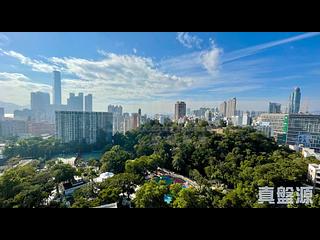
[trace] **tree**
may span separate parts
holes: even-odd
[[[125,168],[126,172],[131,173],[137,174],[141,176],[145,176],[149,173],[147,172],[152,172],[156,170],[158,167],[162,167],[164,166],[164,162],[159,155],[155,154],[148,156],[143,156],[134,160],[128,160],[125,165]]]
[[[320,208],[320,194],[315,194],[312,199],[312,203],[310,207],[311,208]]]
[[[120,146],[119,145],[115,145],[117,146],[112,147],[112,149],[104,154],[101,160],[102,165],[101,167],[101,171],[104,172],[108,171],[109,172],[115,173],[115,174],[124,172],[125,166],[125,162],[131,157],[129,153],[126,151],[122,150]]]
[[[45,205],[45,201],[51,193],[54,188],[53,182],[49,172],[46,171],[40,172],[37,171],[37,163],[35,164],[28,164],[24,166],[20,166],[7,170],[0,178],[0,207],[11,208],[27,208],[42,207]]]
[[[118,197],[118,201],[121,201],[119,196],[120,192],[129,202],[130,200],[130,195],[134,193],[137,186],[142,183],[142,178],[138,175],[137,175],[130,173],[119,173],[121,174],[117,174],[114,176],[105,180],[105,181],[100,184],[100,189],[103,191],[105,188],[105,191],[100,193],[100,198],[105,200],[107,201],[105,194],[107,192],[111,193],[114,195],[119,192]],[[112,199],[114,199],[113,196]]]
[[[187,189],[183,189],[179,192],[177,197],[173,203],[173,207],[176,208],[203,208],[207,207],[205,199],[196,189],[192,188],[185,188]]]
[[[164,208],[168,207],[168,205],[164,200],[165,195],[169,193],[169,189],[165,182],[160,181],[159,183],[158,183],[154,181],[151,181],[146,183],[136,192],[136,196],[133,201],[135,205],[136,208]]]
[[[54,178],[54,181],[56,185],[56,189],[58,194],[59,194],[59,184],[63,182],[72,182],[70,181],[74,180],[74,176],[76,175],[76,169],[71,166],[68,164],[59,163],[54,165],[53,166],[51,169],[51,173]]]
[[[100,200],[98,197],[98,190],[94,183],[90,183],[76,190],[73,194],[73,201],[72,208],[88,208],[95,207],[100,205]]]

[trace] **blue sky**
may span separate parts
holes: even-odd
[[[269,101],[280,102],[286,107],[290,93],[296,85],[302,89],[302,105],[312,111],[320,110],[320,100],[317,94],[320,84],[320,33],[286,32],[225,32],[210,32],[202,33],[196,32],[114,33],[5,33],[0,33],[0,78],[1,88],[0,101],[24,105],[30,104],[30,91],[52,91],[52,70],[57,69],[62,72],[63,103],[70,92],[93,93],[94,111],[105,111],[108,104],[122,104],[127,112],[136,112],[140,106],[145,113],[172,112],[175,101],[184,100],[190,108],[218,106],[221,101],[234,97],[238,98],[238,108],[245,110],[266,110]]]

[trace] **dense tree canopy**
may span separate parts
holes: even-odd
[[[77,172],[72,167],[54,163],[47,163],[49,169],[39,171],[34,167],[27,166],[7,170],[0,178],[0,204],[4,207],[38,207],[44,205],[44,200],[52,190],[54,185],[66,181],[71,181],[74,175],[78,173],[91,183],[76,191],[71,201],[72,207],[93,207],[103,204],[118,202],[120,206],[134,198],[132,206],[140,208],[145,207],[156,208],[160,207],[189,208],[236,208],[273,207],[268,205],[257,203],[258,188],[262,186],[285,186],[299,187],[307,182],[307,169],[308,163],[320,163],[314,158],[305,158],[299,153],[294,152],[286,147],[278,146],[273,139],[268,138],[251,128],[225,127],[223,133],[216,133],[213,128],[204,121],[190,122],[185,125],[173,123],[160,124],[155,120],[125,134],[115,133],[113,140],[113,147],[106,146],[106,151],[100,162],[93,161],[78,168]],[[10,156],[47,157],[57,152],[59,144],[52,139],[42,142],[38,139],[21,140],[8,146],[5,151]],[[155,171],[159,166],[193,179],[200,186],[192,188],[182,188],[180,184],[167,185],[167,183],[148,180],[144,177]],[[91,181],[96,174],[95,169],[100,168],[100,172],[109,171],[117,174],[99,184]],[[320,202],[319,195],[315,195],[313,204],[309,207],[318,207]],[[165,196],[170,196],[171,202],[165,202]],[[66,151],[67,146],[58,151]],[[19,158],[11,160],[15,163]]]
[[[120,149],[122,148],[118,145],[116,145],[109,151],[105,152],[105,153],[101,159],[101,165],[102,163],[101,170],[102,172],[106,172],[106,171],[114,173],[119,173],[124,172],[125,164],[125,163],[131,156],[127,151]]]

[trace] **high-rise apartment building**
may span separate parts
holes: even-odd
[[[49,93],[41,92],[32,92],[31,95],[31,120],[35,122],[49,121],[53,119],[52,118],[53,113],[51,110],[50,100],[50,96]]]
[[[92,95],[93,94],[89,94],[85,96],[85,111],[88,112],[92,112],[93,110]]]
[[[281,104],[279,103],[274,103],[270,102],[269,105],[269,113],[281,113]]]
[[[227,103],[225,100],[224,102],[220,104],[219,109],[220,114],[224,117],[226,117]]]
[[[47,111],[50,106],[50,97],[49,93],[41,92],[31,92],[31,110],[34,111]]]
[[[124,117],[122,113],[123,109],[124,108],[120,105],[109,105],[108,108],[108,112],[113,113],[113,134],[115,134],[117,132],[124,132],[124,133],[129,130],[130,130],[128,124],[126,125],[126,129],[124,129]]]
[[[301,91],[299,87],[295,87],[293,92],[291,94],[289,100],[289,114],[292,114],[299,113],[300,109],[301,95]]]
[[[174,118],[177,122],[180,119],[184,118],[186,115],[186,103],[181,101],[178,101],[175,105],[175,116]]]
[[[83,105],[83,93],[79,93],[76,97],[74,93],[70,93],[69,96],[69,98],[67,100],[67,107],[69,111],[82,111],[84,110]]]
[[[124,113],[123,116],[123,120],[124,118],[123,123],[123,131],[124,135],[127,131],[131,130],[131,119],[129,113]]]
[[[139,119],[139,114],[137,113],[132,113],[131,116],[131,129],[135,129],[139,127],[140,125],[139,121],[140,117]]]
[[[244,112],[246,113],[243,113],[242,120],[242,126],[247,126],[251,125],[251,118],[249,113],[248,112]]]
[[[122,115],[123,108],[120,104],[119,106],[117,105],[108,105],[108,112],[110,112],[114,114],[115,115]]]
[[[4,108],[1,107],[0,110],[0,121],[4,120],[5,115],[4,110]]]
[[[0,136],[3,137],[22,137],[27,135],[27,124],[25,121],[13,120],[9,119],[11,120],[8,120],[0,121]]]
[[[55,121],[56,129],[56,137],[65,143],[74,142],[79,142],[77,143],[85,142],[88,144],[92,144],[96,143],[99,139],[103,137],[106,141],[111,142],[112,138],[112,122],[113,118],[112,113],[102,112],[93,112],[61,111],[56,111],[56,123]]]
[[[53,71],[54,78],[53,91],[53,104],[57,106],[61,105],[61,74],[59,71]]]
[[[204,115],[205,115],[205,120],[209,122],[213,121],[212,120],[212,112],[209,110],[207,110]]]
[[[228,100],[227,104],[226,115],[227,118],[231,118],[232,116],[236,116],[236,106],[237,102],[236,98],[234,98],[229,100]]]

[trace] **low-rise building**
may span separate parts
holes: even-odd
[[[82,180],[81,180],[79,181],[78,181],[74,183],[64,183],[63,186],[64,194],[65,196],[69,196],[73,194],[75,190],[76,190],[86,185],[88,183]]]
[[[308,167],[308,179],[312,182],[315,189],[316,190],[320,190],[320,165],[316,164],[309,164]]]
[[[114,176],[114,174],[110,172],[107,172],[100,174],[99,177],[98,177],[92,180],[95,182],[96,182],[100,183],[109,178]]]
[[[316,158],[318,160],[320,160],[320,153],[315,152],[315,150],[310,148],[302,148],[302,151],[301,149],[302,154],[305,158],[308,157],[312,157],[312,156]]]

